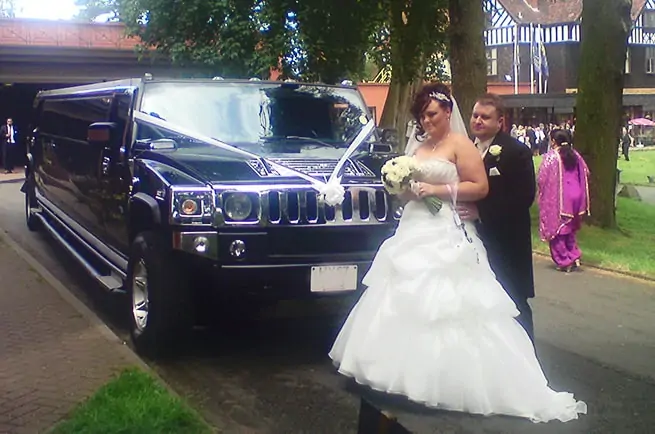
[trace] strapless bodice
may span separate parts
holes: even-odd
[[[455,164],[447,160],[435,157],[423,159],[418,161],[418,169],[424,181],[433,184],[452,184],[460,182],[456,166]]]

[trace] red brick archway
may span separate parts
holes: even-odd
[[[25,19],[1,19],[0,25],[0,83],[86,83],[141,76],[147,71],[157,76],[175,77],[192,75],[202,73],[198,68],[177,68],[172,66],[169,60],[161,56],[138,55],[135,49],[140,41],[136,38],[126,36],[125,25],[118,23],[95,23]]]
[[[138,39],[126,36],[124,25],[119,23],[90,23],[67,21],[59,21],[24,19],[1,19],[0,24],[0,46],[58,47],[71,48],[101,49],[133,51],[139,42]]]

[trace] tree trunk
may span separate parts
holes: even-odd
[[[576,105],[575,145],[582,153],[590,169],[591,222],[602,227],[612,228],[616,226],[615,211],[615,197],[618,141],[620,136],[624,79],[624,69],[629,31],[631,27],[631,0],[584,0],[581,34],[581,47],[577,98]]]
[[[381,125],[388,128],[394,128],[398,131],[399,151],[404,151],[406,143],[405,135],[408,121],[412,118],[409,110],[411,102],[416,92],[423,83],[424,71],[426,59],[432,54],[435,48],[434,41],[443,40],[443,31],[439,24],[439,12],[443,17],[444,7],[441,0],[410,2],[393,0],[389,4],[390,43],[392,75],[389,91],[381,118]]]
[[[485,93],[487,88],[487,73],[484,41],[485,19],[482,0],[449,0],[450,36],[450,58],[452,82],[452,93],[456,98],[467,127],[475,100]]]
[[[405,134],[407,125],[412,118],[409,110],[414,96],[422,84],[422,80],[416,80],[410,83],[406,84],[399,83],[399,79],[392,77],[389,90],[380,120],[380,127],[393,129],[397,129],[398,147],[397,151],[404,152],[407,141]]]
[[[398,79],[394,79],[393,73],[389,84],[389,88],[381,116],[380,121],[380,127],[385,128],[396,128],[396,117],[397,115],[401,91],[401,87]]]

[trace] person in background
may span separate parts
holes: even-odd
[[[629,128],[623,127],[622,132],[621,143],[622,149],[622,153],[626,161],[630,161],[629,156],[629,151],[634,139],[633,138],[628,129]]]
[[[549,144],[550,140],[549,139],[550,130],[547,126],[542,123],[539,127],[540,132],[539,139],[539,154],[542,155],[548,152]]]
[[[8,118],[5,125],[0,128],[0,144],[2,148],[2,159],[5,171],[5,174],[13,173],[13,167],[14,163],[13,158],[17,142],[16,130],[12,118]]]
[[[528,145],[531,149],[533,154],[533,156],[535,156],[539,155],[539,146],[537,133],[533,127],[529,126],[528,126],[526,131],[526,135],[528,139],[529,143]]]
[[[541,239],[549,243],[552,258],[559,271],[569,272],[580,267],[581,251],[577,243],[576,234],[580,228],[582,220],[590,211],[590,204],[588,184],[589,171],[587,165],[582,157],[572,146],[571,132],[561,129],[551,131],[550,138],[551,150],[545,154],[539,169],[537,178],[540,221],[539,227]]]

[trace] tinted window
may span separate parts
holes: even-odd
[[[179,126],[213,138],[240,145],[252,146],[259,151],[262,141],[290,138],[289,146],[301,147],[309,144],[313,147],[320,146],[322,141],[327,147],[346,146],[354,138],[368,121],[369,115],[366,105],[356,89],[289,83],[215,83],[150,83],[146,85],[141,111]],[[139,131],[140,138],[149,138],[150,131]],[[311,143],[297,141],[298,137],[307,137]]]
[[[88,126],[92,123],[106,121],[108,120],[109,108],[111,104],[111,98],[107,97],[91,97],[93,98],[73,99],[47,100],[44,102],[41,120],[41,130],[43,133],[86,142]]]

